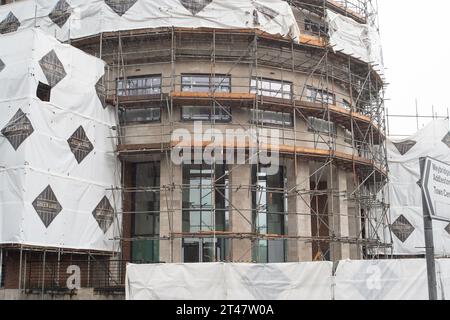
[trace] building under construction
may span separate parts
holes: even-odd
[[[67,267],[78,264],[81,271],[81,288],[121,292],[125,262],[146,263],[191,263],[222,262],[271,263],[370,259],[389,256],[392,252],[387,200],[383,190],[387,181],[383,64],[377,29],[377,7],[372,0],[241,1],[203,0],[115,1],[24,0],[0,6],[0,36],[11,36],[22,29],[37,28],[65,43],[106,62],[104,74],[94,85],[101,104],[116,117],[110,135],[103,138],[115,143],[114,154],[121,168],[115,173],[120,183],[104,187],[110,201],[95,202],[106,212],[111,209],[114,222],[99,225],[102,229],[118,224],[105,240],[115,244],[102,250],[84,245],[70,247],[57,242],[46,245],[1,239],[2,283],[4,288],[27,294],[75,294],[66,288]],[[207,150],[213,142],[215,147],[211,161],[190,161]],[[174,159],[181,147],[192,152],[192,159],[185,158],[179,163]],[[262,160],[262,154],[278,157],[276,171]],[[41,83],[41,98],[56,83]],[[89,18],[95,19],[94,11],[104,20],[96,26]],[[218,139],[219,134],[238,133],[231,139]],[[180,140],[180,133],[192,133],[192,140]],[[249,132],[251,136],[240,144],[239,135]],[[7,129],[0,137],[6,147]],[[85,140],[82,132],[78,132],[78,140]]]

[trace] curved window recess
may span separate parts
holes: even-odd
[[[350,145],[354,145],[353,144],[354,141],[352,132],[349,130],[344,128],[344,142]]]
[[[306,92],[307,92],[306,97],[309,102],[325,104],[331,105],[335,105],[336,101],[336,97],[335,94],[331,93],[327,90],[323,89],[319,89],[311,86],[308,86]]]
[[[144,107],[128,108],[121,108],[119,116],[120,116],[120,125],[126,125],[141,124],[150,123],[161,122],[161,107],[148,107],[142,106]]]
[[[133,96],[152,95],[161,94],[162,79],[160,75],[146,75],[144,76],[139,76],[127,77],[126,80],[123,78],[117,79],[117,96]]]
[[[346,109],[347,110],[351,110],[352,108],[351,109],[351,104],[348,100],[344,99],[342,101],[342,107]]]
[[[250,93],[257,94],[263,96],[278,98],[290,100],[292,97],[293,88],[292,90],[293,84],[290,82],[282,81],[278,80],[261,78],[252,78],[251,82]]]
[[[231,108],[227,107],[217,106],[214,107],[210,106],[182,106],[181,115],[183,121],[213,121],[226,123],[227,122],[231,122],[232,118],[231,113]]]
[[[311,34],[314,35],[324,36],[328,35],[328,28],[324,23],[316,21],[306,18],[304,22],[305,30],[306,31]]]
[[[321,119],[313,117],[308,117],[308,131],[318,133],[330,134],[330,133],[335,136],[337,135],[337,129],[335,124],[331,122]]]
[[[263,110],[251,110],[251,123],[262,125],[271,125],[287,127],[293,127],[293,115],[290,113],[286,113],[273,111]]]
[[[228,75],[218,75],[212,76],[208,74],[199,75],[191,74],[183,74],[181,78],[182,80],[182,92],[196,92],[203,93],[208,92],[227,93],[231,93],[231,77]]]

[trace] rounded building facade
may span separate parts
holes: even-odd
[[[121,187],[110,190],[124,201],[116,213],[122,227],[113,240],[120,241],[120,250],[110,254],[119,264],[116,283],[123,283],[125,262],[148,263],[175,263],[236,262],[269,263],[363,259],[388,256],[391,251],[387,200],[383,190],[387,182],[387,172],[382,54],[376,29],[377,11],[371,0],[303,0],[269,1],[163,0],[161,5],[143,0],[103,1],[56,1],[38,10],[39,18],[23,18],[13,9],[0,24],[0,33],[8,33],[37,24],[59,39],[106,62],[105,73],[95,86],[104,108],[115,109],[117,125],[114,129],[118,143],[116,153],[121,163]],[[77,250],[75,255],[85,256],[88,280],[91,272],[91,252]],[[11,270],[17,264],[22,271],[22,253],[15,252]],[[59,265],[60,251],[54,251],[53,261]],[[21,270],[17,282],[24,282]],[[43,253],[44,263],[51,260]]]
[[[292,1],[291,6],[301,32],[299,42],[253,29],[186,28],[180,27],[123,31],[72,41],[72,45],[100,57],[109,64],[105,83],[106,103],[116,106],[120,120],[118,153],[123,165],[123,254],[126,259],[149,262],[293,262],[297,261],[355,259],[388,253],[389,244],[384,239],[386,206],[379,193],[386,181],[385,134],[383,102],[383,78],[372,64],[334,50],[329,43],[330,31],[324,11],[330,10],[360,24],[369,24],[369,1],[350,6],[351,2]],[[262,152],[267,155],[276,151],[278,158],[276,174],[270,173],[260,158]],[[180,163],[174,159],[181,142],[179,134],[188,131],[191,135],[183,141],[183,153],[188,149],[193,152]],[[213,161],[196,158],[195,154],[207,152],[212,147],[222,155],[213,154]],[[231,131],[237,137],[253,132],[257,139],[225,139]],[[245,161],[239,161],[232,152],[243,154]]]

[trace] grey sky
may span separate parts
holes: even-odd
[[[447,116],[447,108],[450,108],[450,82],[448,78],[450,74],[450,44],[448,35],[450,30],[450,1],[438,0],[421,1],[417,0],[378,0],[380,25],[386,69],[386,77],[389,85],[386,96],[390,101],[385,102],[390,114],[415,114],[415,98],[419,101],[419,114],[432,116],[432,105],[437,113],[443,116]],[[390,118],[390,133],[396,135],[413,134],[416,130],[416,119],[400,119]],[[420,123],[420,127],[432,120],[423,118]]]

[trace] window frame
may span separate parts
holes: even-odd
[[[261,77],[252,77],[250,80],[250,94],[256,94],[262,96],[282,99],[287,100],[292,100],[294,95],[293,92],[293,82],[289,81],[280,80]],[[272,84],[279,84],[281,91],[279,90],[272,89]],[[285,85],[289,85],[289,92],[284,90]],[[264,84],[268,84],[270,88],[264,88]],[[276,96],[280,94],[282,96]]]
[[[310,33],[314,35],[320,35],[320,36],[324,35],[328,35],[329,30],[326,24],[320,23],[322,22],[315,21],[309,18],[305,18],[304,21],[304,25],[305,31]]]
[[[308,86],[306,87],[307,95],[306,93],[306,98],[308,102],[315,103],[331,105],[335,105],[336,103],[336,94],[330,92],[326,89],[320,89],[312,86]],[[325,101],[324,97],[327,97],[327,100]],[[331,104],[330,101],[330,96],[331,98]],[[319,94],[320,98],[318,99]]]
[[[232,80],[231,75],[227,74],[214,74],[216,75],[208,74],[195,74],[187,73],[181,75],[181,91],[184,92],[209,93],[215,92],[216,93],[232,93]],[[201,78],[208,79],[208,83],[207,86],[205,81],[203,85],[196,84],[192,81],[196,78]],[[223,85],[223,79],[227,79],[228,85]],[[185,83],[185,79],[191,78],[189,83]],[[203,88],[206,90],[194,90],[194,88]],[[229,88],[226,90],[221,90],[221,88]],[[185,90],[185,88],[190,88],[190,90]],[[218,90],[214,89],[218,88]]]
[[[348,100],[344,98],[342,100],[343,109],[344,108],[347,110],[352,110],[352,105],[349,100]]]
[[[122,97],[135,96],[156,95],[160,95],[162,92],[162,74],[151,74],[147,75],[138,75],[134,76],[126,77],[127,84],[124,87],[125,77],[121,77],[116,79],[116,95]],[[148,81],[146,80],[151,80],[151,86],[141,86],[137,85],[136,87],[131,88],[129,87],[130,81],[135,80],[139,81],[142,80]],[[159,80],[159,87],[153,85],[153,80]],[[150,90],[150,92],[139,93],[140,89],[145,91]],[[130,94],[130,91],[139,91],[136,93]]]
[[[289,223],[288,218],[289,214],[288,201],[288,187],[286,166],[280,166],[278,175],[279,183],[277,186],[270,186],[270,182],[273,181],[273,177],[264,171],[264,166],[252,166],[252,178],[253,184],[258,187],[252,191],[252,229],[255,233],[266,234],[274,234],[270,227],[273,223],[273,218],[279,218],[281,223],[279,227],[282,232],[277,235],[284,236],[288,234],[288,227]],[[278,242],[282,243],[282,251],[283,261],[274,261],[277,262],[287,262],[287,241],[283,240],[257,240],[258,242],[252,251],[252,258],[258,263],[266,263],[275,262],[270,260],[270,248]],[[282,212],[270,212],[270,201],[274,202],[277,197],[282,197],[281,202]],[[265,248],[266,251],[263,257],[259,256],[261,248]],[[263,198],[266,203],[262,206],[257,200]],[[275,189],[284,189],[282,194]],[[266,219],[261,224],[260,218]]]
[[[250,111],[250,123],[251,123],[263,126],[269,126],[293,128],[294,126],[294,116],[292,113],[277,111],[260,109],[256,110],[252,109]],[[268,115],[270,114],[281,115],[284,119],[281,121],[274,120],[264,117],[264,115]],[[255,112],[259,113],[257,120],[255,118]],[[288,121],[286,121],[286,118],[289,118]]]
[[[159,107],[153,106],[144,106],[140,107],[136,106],[135,107],[123,108],[120,111],[120,123],[121,125],[126,127],[127,126],[143,124],[160,123],[161,123],[162,119],[162,107],[158,106]],[[139,110],[143,111],[146,110],[150,110],[152,115],[151,117],[141,120],[129,121],[126,115],[128,111],[129,112],[136,111]],[[155,116],[155,114],[159,115],[160,116]]]
[[[308,119],[307,128],[308,132],[311,132],[315,134],[324,134],[328,135],[329,134],[334,137],[337,137],[337,127],[335,123],[327,120],[322,119],[315,117],[309,116]],[[323,124],[325,128],[325,124],[327,124],[328,129],[324,130],[322,130],[322,128],[313,127],[315,122],[318,122]],[[331,133],[330,130],[330,126],[331,128]]]
[[[133,261],[140,262],[133,258],[137,255],[135,251],[139,245],[151,245],[153,249],[152,253],[153,257],[146,262],[159,262],[160,258],[159,245],[159,239],[155,239],[160,237],[160,221],[161,217],[160,212],[161,206],[160,199],[161,191],[147,191],[149,192],[135,193],[131,193],[131,199],[132,209],[135,214],[131,215],[130,222],[131,222],[130,235],[132,239],[130,246],[130,254]],[[133,177],[133,184],[135,188],[159,188],[161,184],[161,162],[157,161],[148,161],[146,162],[142,162],[134,163],[132,167]],[[153,166],[152,171],[154,174],[149,181],[155,185],[144,186],[138,185],[138,176],[142,178],[143,175],[139,175],[139,171],[138,166],[145,166],[148,165]],[[136,221],[139,213],[143,215],[143,216],[150,217],[152,221],[153,231],[149,233],[137,231],[137,225],[142,225],[142,221]],[[144,212],[138,213],[136,206],[140,202],[145,202],[144,199],[148,202],[148,197],[144,195],[150,195],[154,198],[153,204],[155,207],[152,212],[142,213]],[[156,238],[152,240],[136,239],[141,237]],[[142,248],[139,252],[143,254]],[[140,197],[140,201],[138,199]]]
[[[182,122],[186,122],[201,121],[206,122],[227,123],[232,122],[232,112],[231,107],[226,107],[216,106],[215,109],[216,113],[217,114],[213,115],[213,106],[204,106],[182,105],[180,114]],[[198,113],[199,116],[196,117],[194,113],[190,112],[189,114],[184,112],[189,108],[192,109],[198,108],[199,109],[204,109],[204,110],[208,109],[208,113]],[[224,107],[228,112],[228,113],[223,110]],[[190,116],[185,116],[188,114]]]
[[[229,205],[226,200],[230,192],[230,178],[228,168],[225,164],[220,168],[208,165],[183,164],[182,226],[183,233],[196,233],[204,231],[208,232],[229,230],[230,222],[230,210]],[[204,259],[208,243],[212,243],[212,247],[215,251],[216,260],[225,260],[230,247],[229,239],[220,239],[206,238],[194,238],[183,238],[182,245],[182,252],[183,262],[187,261],[185,249],[190,246],[198,249],[198,261],[188,261],[196,263],[211,262]],[[203,221],[202,214],[211,214],[211,224],[207,225],[203,225]],[[199,186],[197,205],[192,201],[192,196],[197,197],[191,194],[192,190],[196,190],[195,186]],[[192,225],[192,213],[199,213],[199,225]],[[222,178],[217,181],[216,188],[220,188],[224,196],[221,195],[213,186],[213,181],[218,178]],[[204,205],[204,197],[210,197],[211,206],[208,204]],[[211,179],[211,191],[208,190],[208,179]],[[218,256],[218,247],[221,250]],[[201,188],[205,185],[207,188]],[[198,181],[197,184],[192,182]]]

